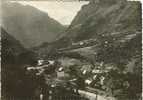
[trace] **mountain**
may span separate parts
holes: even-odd
[[[73,41],[80,41],[85,39],[96,38],[100,35],[108,35],[112,34],[116,35],[120,35],[120,32],[123,36],[127,36],[125,35],[126,33],[133,34],[129,32],[140,31],[141,31],[141,3],[137,1],[131,2],[133,1],[119,0],[90,0],[93,1],[88,4],[83,6],[81,10],[78,13],[67,30],[67,36],[65,37],[72,38]]]
[[[2,93],[2,98],[5,99],[9,100],[11,98],[15,98],[20,100],[28,97],[32,96],[34,89],[34,85],[29,77],[25,74],[26,70],[25,69],[25,65],[29,65],[32,64],[33,60],[34,60],[33,53],[23,47],[20,43],[21,42],[17,40],[12,36],[8,33],[6,32],[4,28],[1,28],[1,42],[2,46],[1,51],[1,75],[2,81],[1,79],[2,85],[1,89],[2,87],[1,95]],[[20,93],[19,90],[22,90]]]
[[[111,56],[103,57],[106,56],[102,53],[102,49],[104,51],[107,52],[105,54],[107,54],[111,52],[112,51],[111,49],[114,49],[118,47],[123,46],[129,41],[136,37],[141,35],[141,3],[137,1],[131,2],[132,1],[120,0],[109,0],[108,2],[105,0],[91,0],[89,4],[83,6],[74,19],[71,24],[67,29],[64,34],[58,41],[54,42],[51,44],[46,44],[41,45],[40,50],[41,48],[41,52],[48,51],[45,49],[54,48],[66,48],[66,47],[70,49],[73,48],[78,48],[80,49],[74,50],[72,51],[82,52],[82,55],[87,55],[85,56],[94,60],[97,59],[95,56],[100,55],[100,61],[105,61],[104,57],[105,58],[107,63],[107,59],[110,63],[115,61],[113,61],[109,61],[110,59],[111,60]],[[79,45],[83,42],[84,44],[81,49],[79,47],[82,47]],[[85,45],[90,46],[86,48],[83,48]],[[110,48],[110,52],[105,51],[107,50],[108,51],[107,48],[109,49]],[[117,53],[118,52],[113,52],[115,53],[110,55],[112,55]],[[112,56],[112,60],[114,59],[114,57]],[[120,55],[122,56],[120,59],[124,56]],[[85,43],[90,44],[88,45]],[[138,50],[140,51],[139,47]],[[50,50],[53,51],[53,50],[54,49]],[[76,44],[75,46],[73,45]]]
[[[111,69],[107,74],[110,78],[105,77],[105,85],[109,90],[105,90],[109,95],[114,96],[118,99],[120,100],[124,100],[131,99],[133,98],[137,100],[141,97],[142,78],[142,74],[141,70],[142,66],[141,61],[142,63],[142,33],[141,4],[139,1],[116,0],[90,0],[89,4],[83,6],[74,19],[71,24],[66,31],[66,35],[63,37],[68,39],[66,40],[71,40],[71,45],[67,47],[68,49],[63,48],[63,52],[70,53],[77,53],[82,56],[92,61],[95,66],[95,68],[101,68],[101,72],[104,68],[111,68]],[[128,82],[128,86],[119,87],[121,86],[117,83],[126,83],[124,82]],[[75,46],[79,46],[76,49]],[[126,94],[124,96],[120,96],[124,94]]]
[[[64,38],[70,39],[72,44],[77,43],[83,42],[83,44],[87,44],[85,43],[91,41],[92,40],[96,41],[89,47],[84,49],[84,48],[79,50],[79,52],[77,48],[78,53],[82,51],[84,55],[91,57],[91,55],[95,57],[100,63],[100,61],[104,61],[104,63],[116,63],[118,66],[118,62],[127,63],[133,52],[138,51],[140,52],[141,48],[139,44],[138,48],[132,49],[128,49],[134,47],[134,45],[127,45],[129,41],[139,36],[141,36],[141,25],[141,4],[139,1],[135,1],[117,0],[108,0],[110,1],[104,0],[91,0],[89,4],[83,6],[74,19],[71,24],[68,28],[66,32],[67,32]],[[138,40],[138,44],[142,43]],[[116,53],[117,54],[119,55],[117,57]],[[90,55],[86,55],[89,53]],[[95,46],[92,45],[96,44],[95,45]]]
[[[14,37],[9,34],[2,28],[1,29],[1,42],[2,46],[1,50],[2,56],[2,63],[9,63],[14,60],[17,60],[15,59],[16,57],[17,56],[26,50],[20,43],[19,41],[14,38]]]
[[[1,50],[2,58],[2,64],[6,65],[7,64],[16,64],[16,66],[19,66],[27,64],[35,64],[36,62],[35,63],[37,55],[29,49],[23,47],[23,46],[20,42],[20,41],[16,39],[8,33],[6,32],[4,28],[1,28],[1,45],[2,43],[1,47],[2,46]]]
[[[65,29],[65,27],[60,24],[60,23],[53,19],[49,17],[47,13],[41,11],[36,8],[32,7],[33,6],[24,5],[17,3],[3,3],[2,6],[2,25],[6,30],[9,33],[11,33],[11,35],[21,42],[22,45],[24,45],[24,47],[32,47],[37,46],[44,42],[51,42],[55,41]]]

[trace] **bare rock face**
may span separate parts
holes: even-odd
[[[47,13],[41,11],[31,6],[25,6],[18,3],[3,3],[2,6],[2,25],[6,30],[9,33],[22,43],[24,46],[25,47],[31,47],[39,45],[44,42],[51,42],[55,41],[56,38],[60,35],[63,30],[64,32],[65,27],[64,27],[59,23],[55,20],[49,17]]]

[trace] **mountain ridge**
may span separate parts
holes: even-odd
[[[12,35],[17,39],[26,47],[32,47],[37,46],[44,42],[51,42],[55,41],[55,40],[65,29],[65,27],[58,22],[52,18],[49,17],[47,13],[43,12],[38,9],[31,6],[27,5],[26,6],[19,3],[4,3],[2,6],[2,25],[6,30],[6,31]]]
[[[121,2],[117,2],[109,6],[106,6],[106,3],[102,2],[106,0],[99,0],[101,1],[100,3],[102,4],[96,3],[89,3],[88,5],[84,5],[75,18],[72,22],[67,31],[67,37],[71,38],[76,41],[81,40],[92,38],[97,38],[95,37],[99,35],[97,34],[108,34],[116,32],[121,32],[123,33],[128,31],[132,31],[141,30],[141,28],[139,27],[141,24],[141,3],[139,2],[132,2],[124,0],[119,0]],[[109,1],[114,1],[115,0],[112,0]]]

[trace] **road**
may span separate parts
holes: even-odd
[[[80,90],[78,91],[81,96],[86,97],[90,100],[117,100],[113,97],[107,97],[103,95],[98,95],[94,93],[87,92],[87,91]]]

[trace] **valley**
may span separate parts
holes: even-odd
[[[3,23],[1,28],[2,32],[2,41],[1,39],[2,47],[1,51],[2,53],[2,61],[1,59],[2,67],[2,98],[5,100],[9,100],[9,98],[16,98],[13,100],[23,100],[23,98],[26,100],[60,100],[84,100],[141,100],[142,74],[142,38],[141,7],[141,3],[138,1],[133,2],[125,0],[104,0],[89,0],[88,4],[82,6],[70,25],[64,26],[54,19],[49,17],[47,13],[41,11],[31,6],[25,6],[18,3],[6,4],[3,5],[4,10],[3,17]],[[20,9],[17,13],[17,9]]]

